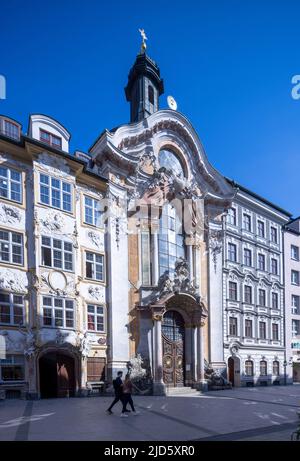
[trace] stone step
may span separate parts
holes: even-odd
[[[168,387],[170,388],[166,388],[167,395],[179,395],[177,394],[184,395],[194,395],[198,394],[198,392],[197,390],[190,387]]]

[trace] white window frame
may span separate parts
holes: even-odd
[[[237,245],[235,243],[229,242],[228,243],[228,260],[231,262],[237,262]],[[234,259],[231,259],[231,254],[232,254],[234,253]],[[233,253],[230,249],[232,247],[234,248],[234,252]]]
[[[85,278],[88,280],[92,280],[103,283],[105,280],[105,266],[104,255],[100,253],[96,253],[92,251],[86,250],[85,253]],[[92,272],[94,275],[94,277],[87,277],[87,263],[90,263],[92,266]],[[97,269],[97,265],[102,266],[102,279],[100,279],[96,278]],[[102,258],[102,262],[101,263],[96,261],[96,256],[100,256]],[[93,255],[93,256],[92,260],[88,260],[87,258],[87,254],[89,254]]]
[[[270,271],[272,275],[279,275],[279,271],[278,270],[279,268],[278,259],[274,258],[271,258],[271,262],[270,266],[271,271]],[[273,266],[273,262],[275,262],[275,267],[274,267]],[[273,269],[275,268],[276,269],[274,273]]]
[[[257,221],[257,233],[258,237],[263,238],[265,238],[265,222],[263,220],[259,219]],[[262,227],[263,231],[261,236],[260,234],[260,224],[262,224]]]
[[[101,217],[100,200],[99,200],[87,195],[84,195],[84,223],[88,225],[94,226],[98,228],[102,227],[101,226]],[[87,212],[86,214],[87,209],[91,209],[92,222],[88,222],[87,217]],[[92,201],[92,204],[87,204],[87,199]]]
[[[295,245],[291,245],[291,259],[297,261],[299,261],[299,247]],[[293,250],[297,250],[294,252],[296,252],[296,256],[294,256],[293,251]]]
[[[251,249],[248,248],[244,248],[243,251],[243,264],[247,267],[252,267],[253,260],[252,257],[253,256],[252,253]],[[247,264],[246,261],[247,258],[245,256],[246,252],[249,256],[250,253],[250,264]]]
[[[252,232],[252,218],[250,214],[246,212],[244,212],[243,215],[243,229],[248,232]],[[246,222],[249,224],[249,229],[245,226]],[[248,217],[247,218],[247,219],[244,218]],[[248,220],[249,217],[249,222]]]
[[[49,236],[45,235],[41,235],[41,264],[44,267],[49,267],[51,268],[69,272],[74,272],[74,254],[73,243],[68,240],[64,240]],[[44,264],[43,259],[43,248],[48,248],[51,252],[51,265],[49,266]],[[61,267],[54,264],[55,259],[54,256],[54,251],[59,251],[61,254],[61,259],[62,265]],[[66,254],[72,255],[72,269],[66,268],[66,263],[70,263],[70,261],[66,261]],[[65,250],[65,243],[70,244],[73,251]],[[61,244],[61,248],[54,247],[54,241],[59,241]],[[45,238],[50,240],[50,245],[43,244],[43,239]]]
[[[291,297],[292,314],[299,314],[300,312],[300,296],[292,294]],[[295,301],[297,298],[298,302],[294,303],[294,299]]]
[[[7,183],[7,197],[3,195],[0,195],[0,199],[1,198],[17,203],[22,203],[23,199],[22,175],[21,171],[2,165],[0,165],[0,168],[6,170],[7,172],[7,177],[3,176],[0,171],[0,181],[6,181]],[[14,193],[14,191],[12,191],[12,184],[17,184],[19,185],[20,195],[20,200],[16,200],[12,198],[12,193]],[[12,179],[12,173],[16,173],[20,176],[20,180],[18,181],[14,179]]]
[[[230,225],[236,226],[237,224],[237,215],[236,208],[232,207],[230,208],[229,209],[227,215],[227,223]]]
[[[292,337],[294,338],[300,335],[300,320],[294,319],[292,319],[292,328],[291,326],[292,333]],[[298,325],[298,329],[297,330],[296,325]]]
[[[23,239],[23,235],[22,233],[10,231],[2,228],[0,228],[0,232],[4,232],[8,233],[8,240],[1,239],[1,236],[0,239],[0,262],[6,264],[11,264],[21,266],[25,265],[24,264],[24,252]],[[21,256],[21,262],[17,262],[13,261],[13,246],[17,246],[17,247],[21,248],[21,254],[16,256]],[[8,247],[8,252],[9,260],[2,260],[2,256],[1,255],[2,251],[1,248],[2,244],[7,245]],[[13,235],[16,235],[21,236],[21,243],[17,242],[13,242]]]
[[[258,270],[262,271],[266,271],[266,258],[265,254],[261,253],[258,253],[257,258],[257,266]],[[260,258],[258,257],[262,256],[263,258],[263,263],[264,261],[263,267],[264,265],[263,269],[261,268],[260,267]]]
[[[2,294],[10,297],[8,302],[1,302],[0,300],[0,306],[8,306],[9,308],[10,318],[10,322],[2,322],[0,317],[0,324],[3,325],[24,325],[25,319],[25,311],[24,300],[24,296],[16,293],[9,293],[1,290],[0,292],[1,296]],[[21,308],[22,310],[22,322],[16,323],[14,321],[14,307]],[[18,297],[22,299],[22,303],[21,304],[14,302],[14,297]]]
[[[76,327],[75,320],[75,300],[70,298],[56,297],[48,295],[41,295],[41,305],[43,324],[43,328],[58,328],[74,330]],[[44,315],[45,309],[51,310],[51,325],[45,324],[44,321]],[[62,325],[56,325],[55,320],[56,322],[55,311],[62,311]],[[68,312],[73,312],[73,326],[66,326],[67,320],[66,313]],[[44,299],[46,298],[51,300],[51,305],[44,304]],[[72,309],[66,306],[67,302],[71,302],[73,306]],[[56,306],[54,302],[61,301],[62,306]],[[50,319],[50,316],[46,317]]]
[[[54,176],[48,175],[44,173],[40,172],[39,175],[39,199],[40,203],[46,206],[49,206],[53,208],[58,209],[67,213],[73,213],[73,184],[67,181],[64,181]],[[60,207],[53,205],[53,191],[59,192],[59,197]],[[42,187],[48,190],[47,195],[50,201],[48,203],[42,199],[42,195],[46,195],[46,194],[42,194]],[[70,199],[70,210],[64,207],[64,196],[68,196]],[[59,181],[59,187],[52,186],[52,181]],[[70,186],[70,190],[68,191],[63,190],[64,185]],[[47,178],[47,182],[42,182],[42,177]]]
[[[299,272],[300,271],[292,270],[291,271],[291,284],[297,286],[299,286],[300,281]],[[297,281],[294,281],[294,277],[292,276],[297,275]]]
[[[277,227],[273,226],[270,226],[270,241],[273,243],[278,244],[278,231]],[[274,228],[275,232],[274,234],[276,237],[274,240],[273,237],[272,231]]]
[[[87,330],[96,333],[105,333],[106,331],[106,321],[105,308],[103,305],[99,304],[87,303]],[[101,330],[97,328],[97,319],[98,317],[102,318],[103,322],[103,329]],[[93,318],[93,322],[95,326],[95,329],[90,329],[89,326],[89,321],[88,319],[89,315],[94,317]],[[102,309],[102,314],[99,314],[97,311],[98,307]],[[93,308],[93,313],[89,312],[89,308]]]

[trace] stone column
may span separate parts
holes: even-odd
[[[161,328],[163,312],[160,306],[160,312],[155,312],[155,309],[152,316],[153,322],[153,382],[153,395],[166,395],[165,386],[163,380],[163,361],[162,338],[162,330]]]
[[[196,372],[197,380],[196,378],[197,384],[198,391],[199,390],[203,390],[203,391],[207,390],[208,386],[207,387],[207,382],[204,375],[205,372],[204,367],[204,339],[203,328],[205,324],[204,320],[201,323],[197,324],[196,329],[196,336],[197,358],[197,367]]]
[[[155,286],[157,285],[159,277],[159,261],[158,256],[159,258],[158,249],[158,235],[155,228],[152,228],[151,240],[152,248],[152,285]]]
[[[197,343],[198,327],[195,325],[193,325],[191,332],[192,352],[192,359],[191,361],[192,365],[191,374],[192,374],[193,386],[198,380],[198,371],[199,357]]]
[[[194,272],[193,255],[193,246],[192,244],[188,244],[187,247],[187,258],[189,266],[189,269],[190,279],[192,283],[194,279]]]

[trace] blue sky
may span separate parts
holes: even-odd
[[[144,27],[148,37],[148,54],[159,64],[165,85],[165,94],[161,98],[161,108],[167,107],[166,98],[170,93],[177,101],[179,110],[187,116],[197,131],[211,163],[222,173],[295,214],[300,215],[299,185],[300,167],[300,101],[291,98],[291,76],[300,73],[299,49],[300,37],[300,1],[249,0],[185,0],[143,0],[112,1],[98,0],[46,0],[42,2],[33,0],[1,2],[0,15],[0,37],[2,45],[0,60],[0,73],[7,79],[7,100],[0,100],[0,113],[10,116],[21,122],[26,132],[29,113],[44,113],[57,119],[72,133],[71,150],[79,149],[86,151],[101,131],[129,121],[129,107],[123,94],[129,70],[140,47],[139,27]]]

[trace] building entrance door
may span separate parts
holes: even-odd
[[[162,326],[163,359],[163,379],[165,384],[170,387],[184,386],[185,382],[184,369],[184,355],[185,343],[184,332],[185,330],[183,317],[176,311],[168,310],[163,317]]]
[[[235,383],[234,382],[234,373],[235,369],[234,364],[234,360],[231,356],[228,360],[228,379],[231,383],[234,388]]]
[[[41,357],[39,361],[40,383],[40,388],[41,398],[71,397],[75,395],[75,370],[74,359],[71,357],[61,353],[51,352]]]

